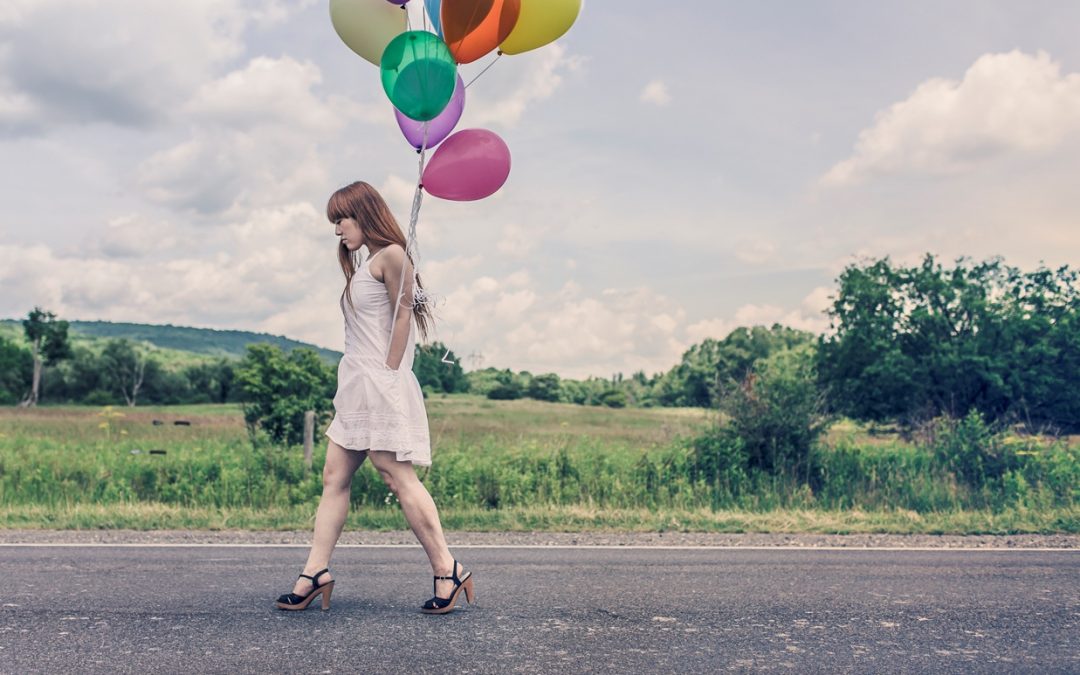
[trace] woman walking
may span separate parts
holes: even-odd
[[[306,563],[291,592],[278,597],[277,607],[287,610],[303,610],[320,595],[323,609],[328,609],[335,581],[327,568],[348,512],[352,476],[368,458],[401,505],[407,522],[429,558],[434,577],[434,596],[420,607],[424,613],[440,614],[452,611],[462,590],[470,604],[475,598],[472,576],[452,557],[445,541],[437,509],[425,486],[419,480],[412,465],[431,465],[428,423],[422,393],[412,369],[416,326],[424,338],[432,318],[429,306],[412,301],[422,286],[406,250],[406,239],[381,195],[367,183],[355,182],[333,193],[326,212],[339,238],[338,256],[346,281],[340,301],[345,327],[345,350],[338,369],[335,416],[326,433],[329,438],[323,476],[323,491],[316,516],[312,546]],[[366,246],[366,258],[358,251]],[[395,319],[394,298],[398,307]]]

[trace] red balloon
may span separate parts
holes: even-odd
[[[504,141],[493,132],[482,129],[466,129],[449,136],[437,149],[422,174],[423,189],[434,196],[454,201],[471,201],[481,199],[494,193],[504,184],[509,174],[511,161],[509,150]]]
[[[440,13],[441,19],[442,35],[457,63],[468,63],[473,62],[492,51],[509,36],[519,17],[521,0],[442,0]]]

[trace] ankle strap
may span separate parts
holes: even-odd
[[[453,571],[451,576],[441,576],[435,575],[433,579],[440,580],[453,580],[456,584],[460,584],[461,580],[458,578],[457,571],[458,561],[457,563],[456,558],[453,563]]]
[[[324,574],[329,572],[328,567],[322,570],[311,576],[302,573],[298,576],[311,580],[313,586],[318,587],[317,579]]]

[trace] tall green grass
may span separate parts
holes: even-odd
[[[815,479],[803,481],[750,472],[728,465],[706,474],[701,469],[702,439],[716,421],[698,410],[609,410],[523,401],[497,402],[457,395],[428,401],[434,445],[434,465],[420,471],[451,529],[698,529],[731,531],[801,527],[822,531],[1080,531],[1080,445],[1036,439],[1005,439],[1011,462],[993,480],[973,485],[942,459],[940,443],[956,441],[950,436],[926,445],[872,438],[860,433],[834,434],[816,450]],[[0,411],[0,527],[308,527],[321,492],[322,440],[317,444],[312,472],[305,469],[299,449],[249,443],[238,409],[228,406],[195,406],[183,408],[109,409],[67,407]],[[353,479],[351,526],[404,527],[398,506],[369,465]],[[193,422],[189,428],[170,424],[178,416]]]

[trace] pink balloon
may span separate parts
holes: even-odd
[[[422,186],[433,196],[456,201],[471,201],[484,198],[494,193],[505,183],[510,171],[510,152],[504,141],[493,132],[482,129],[466,129],[449,136],[437,149],[422,174]]]

